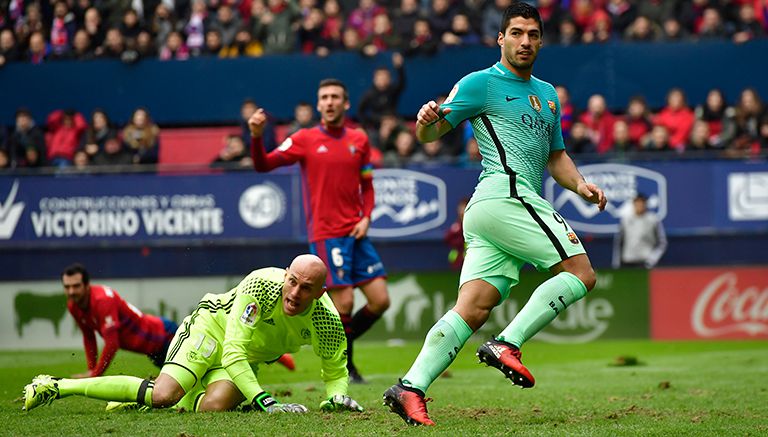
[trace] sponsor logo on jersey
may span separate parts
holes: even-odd
[[[596,164],[582,166],[578,169],[588,182],[595,183],[604,191],[608,201],[604,212],[600,213],[597,206],[587,202],[578,195],[563,188],[550,176],[544,182],[544,196],[562,216],[574,230],[599,234],[613,234],[618,232],[621,218],[633,210],[633,200],[639,192],[648,196],[648,210],[656,214],[660,221],[667,216],[667,180],[662,174],[642,167],[622,164]]]
[[[25,206],[24,202],[15,202],[16,196],[18,192],[19,183],[16,179],[11,187],[8,195],[2,203],[0,203],[0,239],[10,239],[13,235]]]
[[[245,190],[240,197],[238,207],[240,216],[245,223],[251,227],[259,229],[268,227],[282,219],[286,211],[286,197],[282,189],[275,184],[267,182],[263,184],[254,185]]]
[[[285,139],[277,149],[278,150],[282,152],[284,152],[289,149],[292,145],[292,138],[288,137],[289,138]]]
[[[532,108],[538,112],[540,112],[542,108],[542,105],[540,99],[535,95],[529,95],[528,98]]]
[[[557,107],[554,101],[548,100],[547,99],[548,106],[554,116],[557,112]]]
[[[259,308],[256,302],[250,302],[245,308],[241,316],[240,317],[240,321],[244,324],[250,326],[254,326],[258,311]]]
[[[357,151],[355,146],[354,144],[350,144],[349,146],[348,144],[348,148],[351,155],[355,155],[356,151]]]
[[[443,103],[443,104],[447,104],[451,102],[458,92],[459,90],[459,86],[457,83],[452,89],[447,97]]]
[[[328,148],[323,144],[322,144],[316,149],[316,153],[326,153],[328,152]]]
[[[369,230],[369,235],[375,237],[396,238],[415,234],[437,228],[445,222],[447,215],[446,185],[444,181],[438,177],[415,171],[399,169],[382,169],[376,171],[374,179],[375,197],[376,203],[371,215],[371,226]]]
[[[737,221],[764,220],[768,220],[768,172],[759,172],[739,173],[735,172],[728,175],[728,215],[730,220]]]
[[[506,100],[506,102],[510,102],[516,100],[517,100],[521,97],[515,97],[505,96]]]

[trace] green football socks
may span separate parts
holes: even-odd
[[[91,398],[109,401],[128,402],[137,402],[141,404],[151,406],[153,381],[131,376],[105,376],[101,377],[78,379],[61,379],[57,381],[60,397],[64,397],[72,395],[79,395]]]
[[[528,301],[512,321],[496,338],[519,347],[551,322],[560,313],[573,303],[585,296],[587,292],[586,287],[578,277],[568,272],[561,272],[543,283],[535,290]]]
[[[450,365],[473,332],[460,315],[453,310],[449,310],[431,329],[428,333],[421,351],[410,369],[402,379],[402,383],[407,387],[416,388],[424,393],[436,378]]]

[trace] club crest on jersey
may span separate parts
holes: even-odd
[[[556,115],[557,109],[555,102],[550,100],[547,100],[548,105],[553,115]]]
[[[250,326],[254,326],[259,307],[258,307],[257,303],[253,302],[247,305],[244,310],[242,316],[241,314],[240,321],[244,324]]]
[[[540,99],[535,95],[529,95],[528,98],[531,105],[533,109],[534,109],[538,112],[540,112],[542,108],[542,105]]]
[[[349,150],[352,155],[355,155],[356,151],[354,144],[347,145]]]
[[[568,232],[567,236],[570,242],[575,245],[580,243],[575,233],[573,232]]]

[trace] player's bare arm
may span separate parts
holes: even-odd
[[[435,141],[453,128],[443,117],[452,111],[449,108],[441,109],[435,101],[429,101],[421,107],[417,115],[416,126],[416,136],[419,141],[423,143]]]
[[[349,235],[357,239],[365,237],[369,228],[370,224],[370,217],[363,217],[353,228]]]
[[[266,124],[267,118],[264,110],[260,108],[249,118],[248,123],[252,138],[258,138],[262,136],[263,130]]]
[[[548,171],[557,182],[562,186],[578,194],[585,200],[591,203],[596,204],[601,211],[606,207],[607,200],[603,191],[595,184],[587,182],[578,170],[572,160],[564,150],[551,152],[549,159],[548,166]]]

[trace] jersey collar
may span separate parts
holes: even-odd
[[[515,80],[522,82],[527,82],[529,81],[522,78],[510,70],[499,60],[492,68],[498,73],[507,78]]]

